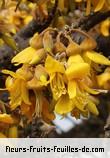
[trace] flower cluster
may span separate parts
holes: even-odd
[[[2,73],[11,75],[6,78],[6,88],[9,92],[10,96],[10,107],[12,111],[19,107],[21,108],[21,113],[31,120],[33,116],[42,117],[44,121],[50,123],[55,117],[54,111],[55,112],[63,116],[69,113],[74,117],[78,118],[82,115],[87,117],[89,113],[94,113],[92,114],[98,115],[98,111],[96,105],[96,101],[93,96],[100,94],[100,86],[103,84],[101,78],[104,76],[97,76],[98,66],[99,64],[106,65],[110,65],[110,61],[102,55],[94,51],[93,50],[97,45],[94,39],[87,34],[82,32],[85,36],[84,40],[78,45],[67,32],[58,32],[58,30],[50,27],[40,34],[36,33],[30,41],[30,46],[25,49],[19,53],[12,59],[12,63],[14,63],[14,65],[18,65],[22,64],[22,67],[18,69],[14,72],[7,70],[3,70]],[[72,30],[75,31],[80,31],[78,30]],[[109,73],[107,70],[107,74]]]

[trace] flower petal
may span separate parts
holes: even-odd
[[[45,63],[45,67],[47,71],[49,74],[57,72],[64,73],[65,71],[65,69],[63,65],[59,62],[50,56],[48,55]]]
[[[89,64],[85,63],[81,63],[75,64],[76,63],[73,64],[69,67],[67,68],[66,72],[65,72],[68,79],[70,80],[76,78],[80,78],[84,77],[89,74],[90,68]]]
[[[36,53],[36,49],[32,48],[33,47],[29,47],[25,49],[19,53],[13,58],[11,62],[13,63],[17,63],[15,64],[18,65],[22,63],[28,63],[26,64],[30,63],[34,55],[35,57]]]
[[[23,80],[21,83],[21,95],[22,99],[24,102],[25,103],[29,105],[32,103],[29,101],[29,92],[26,86],[26,84]]]
[[[90,88],[84,83],[80,83],[84,90],[89,93],[93,95],[98,95],[100,92],[91,88]]]
[[[107,19],[101,23],[101,27],[100,30],[102,34],[102,35],[107,36],[109,36],[110,32],[109,33],[110,25],[110,19]]]
[[[72,101],[70,100],[68,95],[66,94],[67,95],[62,95],[61,98],[60,98],[55,106],[55,112],[62,115],[65,114],[69,113],[71,110],[72,112],[72,110],[74,107]]]
[[[12,76],[13,78],[17,78],[18,77],[16,73],[12,71],[8,70],[2,70],[2,73]]]
[[[110,60],[102,55],[93,51],[89,51],[85,52],[85,54],[89,59],[98,64],[109,65],[110,65]]]
[[[110,73],[106,72],[102,73],[102,74],[97,76],[97,81],[99,86],[101,86],[101,87],[105,85],[106,82],[110,80]]]
[[[87,107],[87,108],[89,111],[90,112],[96,115],[100,114],[99,113],[97,109],[95,104],[91,101],[89,101]]]
[[[70,56],[67,62],[68,66],[69,66],[73,63],[84,63],[84,61],[82,57],[80,56],[82,55],[77,54],[76,55]]]
[[[96,5],[98,6],[96,6],[94,11],[96,12],[100,11],[103,7],[105,2],[105,0],[99,0],[98,4]]]
[[[69,98],[72,99],[75,97],[76,97],[77,88],[77,84],[76,81],[72,80],[68,82],[68,90]]]

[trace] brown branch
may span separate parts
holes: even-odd
[[[110,17],[110,11],[106,11],[108,12],[97,12],[92,15],[91,15],[87,17],[83,20],[80,21],[79,25],[81,28],[82,29],[88,31],[95,26],[106,19],[106,18]]]
[[[15,40],[17,44],[19,49],[21,50],[27,47],[28,46],[28,42],[30,38],[31,37],[32,37],[35,32],[41,32],[50,25],[51,21],[52,21],[56,11],[58,3],[58,0],[55,0],[55,2],[54,6],[50,12],[48,18],[46,19],[42,22],[37,21],[33,19],[30,23],[18,32],[14,37]],[[11,69],[12,67],[11,63],[10,62],[12,58],[17,52],[16,52],[8,46],[7,45],[3,45],[5,46],[0,47],[0,67],[1,69],[6,68]]]

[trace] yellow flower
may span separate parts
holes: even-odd
[[[53,95],[53,97],[56,101],[59,97],[60,98],[61,95],[66,93],[65,82],[64,84],[63,74],[65,73],[65,69],[63,65],[64,64],[62,64],[56,60],[51,57],[52,56],[47,56],[47,58],[45,62],[45,67],[46,69],[49,74],[50,78],[50,85]]]
[[[77,96],[75,96],[77,97],[73,99],[74,106],[79,110],[80,110],[82,114],[84,111],[84,113],[88,111],[89,112],[94,113],[92,114],[98,115],[98,111],[96,107],[96,106],[91,99],[90,99],[88,94],[83,92],[84,93],[79,92]]]
[[[46,54],[43,48],[41,49],[39,49],[37,50],[31,47],[29,47],[25,49],[19,53],[12,59],[12,63],[16,64],[14,65],[25,64],[31,64],[29,65],[37,64],[44,58]]]
[[[6,70],[1,71],[6,74],[8,74],[12,77],[8,77],[6,81],[6,88],[10,93],[10,101],[11,109],[13,110],[17,107],[21,105],[22,101],[23,102],[30,105],[31,104],[29,100],[29,92],[27,88],[27,84],[26,81],[30,80],[32,77],[33,76],[31,72],[27,66],[28,65],[23,65],[23,67],[17,70],[16,73]]]
[[[37,90],[42,88],[48,85],[49,81],[48,80],[48,73],[47,73],[45,68],[41,65],[37,65],[39,66],[36,66],[34,70],[34,74],[33,78],[29,81],[27,82],[27,86],[28,88],[33,90],[37,89]]]
[[[77,93],[78,82],[77,82],[78,80],[83,78],[89,74],[90,68],[89,64],[85,63],[80,55],[73,55],[75,56],[71,56],[68,60],[67,65],[68,63],[68,66],[65,72],[65,74],[68,80],[68,93],[71,100],[73,98],[76,97]]]
[[[95,90],[94,91],[91,87],[94,85],[91,86],[91,83],[92,85],[90,78],[89,80],[90,76],[90,66],[87,62],[86,64],[83,59],[80,55],[77,54],[73,56],[70,56],[68,60],[67,65],[68,66],[65,72],[66,76],[68,80],[68,84],[66,85],[68,85],[67,89],[68,87],[68,92],[70,99],[72,99],[76,97],[79,90],[82,91],[84,91],[91,94],[99,94],[99,92]]]
[[[64,115],[70,112],[74,113],[74,109],[76,112],[76,108],[79,112],[80,110],[79,115],[80,117],[80,114],[85,115],[83,114],[87,114],[87,117],[89,112],[94,114],[96,115],[100,114],[99,113],[96,106],[94,102],[90,99],[88,94],[83,92],[82,94],[80,91],[74,99],[70,99],[68,94],[64,95],[62,95],[58,101],[55,106],[55,112],[61,115]]]
[[[86,114],[89,112],[93,113],[97,115],[98,115],[98,111],[95,104],[89,98],[89,94],[95,94],[93,95],[99,94],[99,92],[95,90],[91,89],[91,86],[89,89],[90,83],[89,79],[90,73],[90,66],[89,64],[84,62],[83,57],[82,59],[81,55],[75,54],[77,55],[70,56],[67,62],[67,70],[66,68],[65,73],[67,80],[67,94],[61,96],[58,100],[56,105],[55,106],[55,112],[56,112],[61,115],[66,114],[69,112],[74,111],[74,109],[76,109],[80,110],[80,113]]]

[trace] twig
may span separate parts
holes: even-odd
[[[110,11],[106,11],[108,12],[98,12],[94,14],[89,16],[79,23],[79,25],[81,28],[82,29],[88,31],[95,26],[107,18],[110,17]]]

